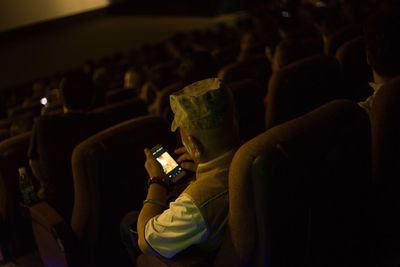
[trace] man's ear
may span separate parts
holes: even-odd
[[[188,137],[189,144],[188,144],[195,161],[200,159],[200,158],[203,154],[204,150],[202,144],[194,137],[190,135]]]

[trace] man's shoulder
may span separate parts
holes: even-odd
[[[187,194],[192,200],[199,209],[214,201],[217,201],[223,199],[227,199],[228,195],[228,177],[212,177],[214,178],[196,180],[189,184],[189,186],[185,189],[183,193]]]

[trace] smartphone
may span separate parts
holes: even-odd
[[[186,171],[182,169],[179,165],[165,149],[162,145],[157,145],[151,149],[152,154],[161,165],[162,166],[165,173],[170,180],[174,183],[178,181],[186,175]]]

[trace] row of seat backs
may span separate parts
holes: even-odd
[[[230,209],[229,234],[217,260],[223,263],[232,262],[232,266],[239,266],[253,259],[262,266],[267,262],[272,262],[278,266],[292,266],[300,261],[317,266],[337,266],[338,262],[347,266],[354,266],[367,259],[366,254],[368,247],[359,244],[369,245],[362,239],[365,232],[359,226],[365,223],[364,197],[368,184],[370,155],[369,150],[369,126],[367,114],[354,103],[344,100],[338,100],[301,117],[276,127],[251,140],[240,148],[231,164],[230,183]],[[257,228],[258,232],[248,231]],[[255,206],[256,214],[251,212]]]
[[[3,243],[10,250],[9,253],[15,258],[20,257],[32,252],[35,247],[34,239],[32,233],[29,216],[24,216],[20,205],[21,201],[21,197],[19,189],[18,176],[18,167],[28,167],[27,154],[31,133],[29,132],[8,139],[4,141],[0,142],[0,218],[3,222],[0,224],[5,228],[0,231],[5,234],[0,237],[0,243]]]
[[[299,116],[308,112],[329,101],[340,98],[353,99],[351,100],[360,101],[366,98],[372,93],[368,83],[372,78],[371,70],[366,61],[366,56],[363,38],[357,38],[345,44],[339,51],[336,60],[334,57],[321,54],[309,57],[295,62],[274,73],[269,77],[270,72],[261,67],[260,64],[269,65],[265,57],[259,57],[253,60],[231,64],[222,69],[219,74],[220,78],[227,82],[236,81],[244,77],[253,77],[256,81],[260,82],[260,77],[266,80],[269,79],[268,90],[264,86],[263,93],[268,93],[268,102],[266,107],[265,122],[265,128],[268,129],[281,123]],[[261,69],[263,75],[258,75]]]
[[[332,100],[342,98],[350,98],[349,89],[343,82],[343,78],[341,66],[335,58],[324,55],[317,55],[293,63],[274,73],[269,81],[268,96],[265,118],[265,128],[269,129],[288,120],[293,119],[310,111]]]

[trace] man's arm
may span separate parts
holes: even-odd
[[[166,208],[166,206],[162,206],[157,204],[149,203],[145,203],[139,215],[137,226],[139,240],[138,238],[138,244],[141,250],[144,254],[151,255],[158,255],[158,253],[151,248],[145,239],[145,227],[148,221],[152,218],[162,213]],[[146,199],[149,200],[153,200],[161,203],[165,203],[167,195],[166,189],[162,185],[157,184],[150,185]]]
[[[166,205],[167,191],[165,187],[159,184],[153,183],[149,187],[146,199],[148,202],[144,204],[142,209],[139,215],[137,226],[138,236],[138,243],[139,247],[143,253],[150,255],[158,255],[156,251],[155,251],[150,247],[145,239],[145,227],[148,221],[152,218],[162,213],[166,209]],[[152,155],[150,150],[146,148],[144,151],[146,158],[145,167],[150,177],[166,177],[161,166]]]

